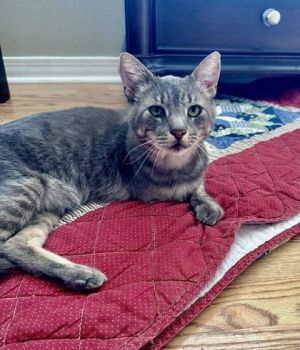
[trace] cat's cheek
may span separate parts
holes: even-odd
[[[131,127],[133,132],[139,140],[139,138],[144,138],[145,136],[146,129],[144,124],[139,122],[138,118],[135,118],[131,123]]]
[[[145,130],[145,135],[147,139],[147,140],[155,142],[156,138],[156,137],[155,133],[151,130],[147,130],[146,132]]]
[[[144,132],[143,134],[142,130],[138,130],[137,132],[137,136],[141,138],[144,136]]]
[[[198,143],[202,143],[205,139],[207,136],[207,134],[200,133],[198,136]]]
[[[146,131],[145,130],[144,128],[139,128],[137,129],[136,130],[136,135],[140,138],[144,138],[145,136]]]
[[[200,130],[198,134],[198,139],[200,143],[204,141],[209,135],[211,132],[211,128],[206,128],[201,130]]]

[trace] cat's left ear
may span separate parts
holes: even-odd
[[[120,56],[119,71],[124,87],[125,94],[130,102],[135,102],[138,94],[141,89],[145,86],[153,79],[153,75],[142,63],[129,53],[122,53]]]
[[[220,58],[221,56],[219,52],[213,52],[204,59],[196,68],[191,75],[194,82],[200,86],[205,86],[210,96],[213,97],[216,95],[217,90],[217,86],[220,74],[221,66],[221,62]]]

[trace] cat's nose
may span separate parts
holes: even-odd
[[[174,129],[169,132],[178,140],[181,140],[184,135],[186,134],[186,130],[182,129]]]

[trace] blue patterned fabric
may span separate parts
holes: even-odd
[[[225,99],[217,100],[217,116],[215,126],[207,142],[219,149],[225,149],[237,141],[247,140],[248,139],[259,134],[262,134],[281,127],[289,123],[293,122],[300,117],[300,112],[293,108],[293,110],[273,106],[270,104],[257,103],[253,101],[240,100],[235,98],[229,99]]]

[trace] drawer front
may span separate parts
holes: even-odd
[[[153,3],[154,19],[152,28],[154,33],[153,51],[157,53],[194,53],[207,51],[220,50],[225,53],[247,53],[256,52],[285,54],[286,53],[300,53],[300,0],[155,0]],[[262,16],[265,10],[271,8],[278,10],[281,15],[280,23],[273,26],[268,26],[263,23]]]

